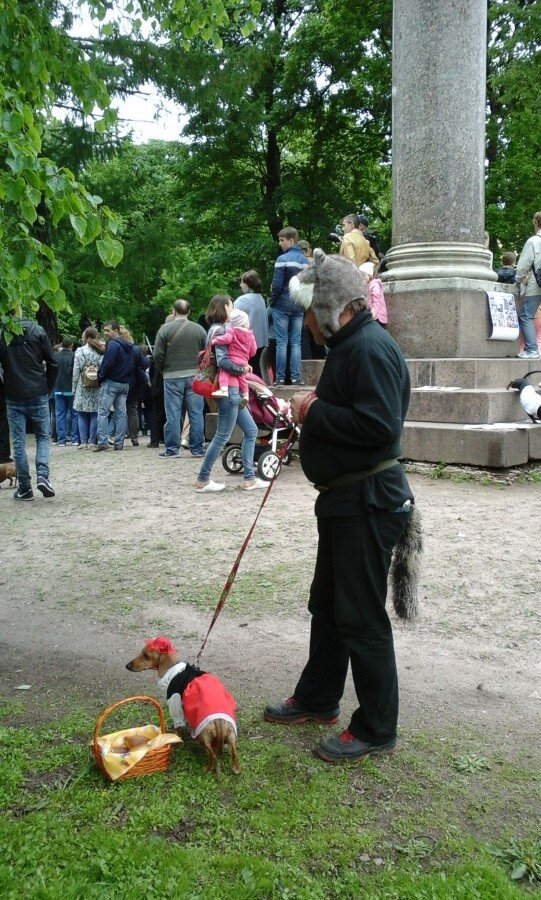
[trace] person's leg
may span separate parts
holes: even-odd
[[[113,401],[115,424],[115,449],[122,449],[127,428],[127,424],[126,405],[129,388],[128,384],[117,383],[115,386],[115,395]]]
[[[150,444],[156,447],[159,445],[163,438],[163,425],[164,407],[163,392],[162,394],[153,396],[152,403],[152,407],[150,427]]]
[[[164,436],[165,450],[177,454],[180,452],[180,439],[181,421],[183,397],[183,379],[164,379],[164,401],[166,420],[164,431]]]
[[[238,388],[230,388],[230,402],[236,404],[237,411],[236,423],[243,433],[243,437],[241,445],[241,452],[243,467],[243,477],[244,483],[254,481],[254,458],[255,442],[257,435],[257,427],[253,419],[248,406],[240,409],[240,394]]]
[[[336,712],[343,693],[349,662],[349,651],[337,629],[335,605],[335,575],[331,519],[322,518],[317,520],[317,524],[319,537],[314,575],[310,590],[308,609],[312,617],[310,633],[309,657],[294,691],[293,697],[297,704],[304,709],[323,714],[331,714]]]
[[[59,393],[55,393],[54,397],[55,403],[55,415],[56,421],[57,441],[60,446],[65,446],[66,442],[66,428],[67,410],[66,397]]]
[[[110,388],[112,383],[106,379],[100,387],[99,392],[97,419],[97,445],[108,448],[109,422],[109,413],[110,407],[113,401],[114,395]]]
[[[138,441],[137,442],[139,428],[138,405],[138,397],[136,393],[134,394],[128,394],[127,405],[127,411],[128,433],[131,440],[134,445],[137,445]]]
[[[262,347],[257,349],[256,354],[250,358],[249,363],[251,366],[254,374],[261,378],[263,378],[261,367],[261,357],[262,353],[265,348]]]
[[[73,396],[70,398],[66,398],[69,400],[70,422],[70,433],[71,441],[72,445],[77,445],[80,441],[78,423],[78,415],[77,411],[73,407]]]
[[[27,417],[26,412],[26,403],[23,401],[13,401],[7,400],[6,404],[7,408],[7,415],[13,451],[13,456],[18,482],[18,492],[22,494],[31,489],[31,478],[25,446]]]
[[[11,462],[11,455],[9,431],[9,426],[7,416],[6,402],[3,391],[3,385],[0,380],[0,463]]]
[[[29,410],[34,432],[36,443],[36,456],[35,460],[38,488],[40,485],[40,480],[49,478],[50,427],[50,420],[48,398],[45,396],[32,401]]]
[[[292,384],[301,381],[301,339],[303,319],[303,315],[291,314],[289,321],[289,336],[290,358],[290,371]]]
[[[289,318],[288,313],[273,307],[273,317],[276,339],[276,353],[275,382],[284,383],[286,370],[288,340]]]
[[[538,352],[536,336],[533,321],[538,308],[541,302],[541,295],[525,297],[522,306],[518,315],[520,328],[524,339],[524,352]]]
[[[97,412],[90,412],[90,417],[89,442],[93,445],[97,445]]]
[[[202,456],[204,453],[203,447],[204,433],[204,398],[194,393],[191,388],[192,377],[185,379],[185,399],[189,423],[189,445],[191,454],[195,456]]]
[[[87,445],[89,441],[89,431],[90,419],[91,413],[82,411],[78,411],[78,427],[80,440],[82,445]]]
[[[217,399],[217,425],[216,432],[206,451],[198,477],[197,482],[197,486],[201,486],[209,482],[211,471],[214,464],[221,453],[230,437],[237,419],[238,407],[238,403],[232,403],[229,398]]]

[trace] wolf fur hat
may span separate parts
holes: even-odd
[[[330,337],[340,329],[339,316],[352,301],[360,301],[358,308],[367,307],[367,290],[365,281],[354,262],[336,255],[326,255],[323,250],[316,248],[313,255],[313,264],[304,269],[298,276],[292,276],[289,285],[291,298],[306,310],[311,309],[324,337]]]

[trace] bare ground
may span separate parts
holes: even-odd
[[[259,504],[262,492],[241,493],[238,478],[223,474],[228,488],[220,495],[195,495],[192,487],[198,463],[188,455],[180,460],[163,460],[144,446],[104,454],[52,448],[51,475],[58,497],[17,505],[5,483],[0,491],[0,697],[24,703],[21,721],[44,721],[81,705],[96,716],[104,706],[128,694],[154,692],[152,676],[128,674],[124,664],[137,653],[144,638],[162,632],[173,638],[185,659],[195,658],[223,584]],[[537,754],[541,743],[540,623],[539,582],[541,559],[537,529],[541,484],[516,482],[507,486],[440,480],[412,474],[410,480],[424,518],[425,544],[421,615],[414,625],[394,622],[401,689],[401,730],[404,742],[418,728],[444,736],[449,730],[486,736],[487,743]],[[306,657],[309,626],[306,601],[316,550],[314,495],[296,460],[278,478],[246,552],[231,596],[209,640],[201,665],[220,675],[245,709],[256,710],[264,701],[289,694]],[[344,700],[345,717],[354,706],[354,696],[349,682]],[[214,477],[223,475],[218,461]]]

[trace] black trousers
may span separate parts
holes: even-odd
[[[158,444],[164,440],[163,429],[165,420],[164,399],[163,391],[159,394],[153,394],[152,399],[152,406],[150,426],[150,433],[151,443]]]
[[[309,658],[294,692],[295,700],[311,711],[328,712],[337,706],[343,694],[348,668],[350,663],[359,706],[352,715],[349,729],[354,736],[369,743],[380,744],[395,738],[398,718],[398,685],[392,629],[386,610],[387,580],[393,548],[405,529],[410,513],[377,512],[351,517],[318,519],[319,542],[314,577],[311,587],[308,609],[312,615]]]

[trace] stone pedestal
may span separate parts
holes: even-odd
[[[389,316],[389,330],[407,358],[465,358],[469,357],[500,358],[515,356],[517,349],[517,341],[493,341],[489,339],[492,330],[488,309],[486,291],[509,292],[510,286],[470,278],[449,277],[418,279],[400,281],[390,280],[385,283],[385,295]]]

